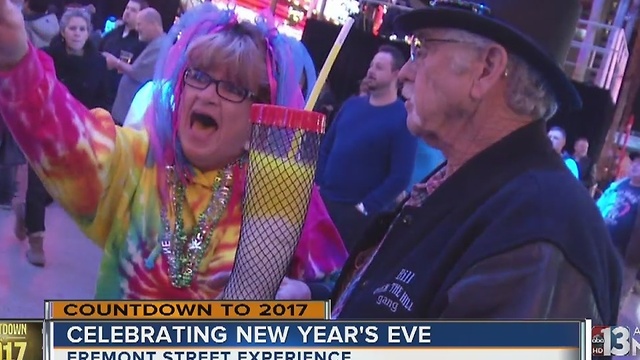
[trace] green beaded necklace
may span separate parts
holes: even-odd
[[[183,217],[183,205],[186,201],[186,189],[183,183],[177,179],[173,166],[167,170],[172,191],[172,203],[175,216],[175,227],[172,231],[165,207],[162,211],[161,216],[164,228],[164,235],[161,244],[163,254],[168,264],[170,278],[173,286],[179,288],[190,287],[205,252],[208,248],[214,231],[225,212],[230,198],[233,176],[233,164],[227,167],[216,176],[212,188],[213,193],[207,209],[198,216],[198,220],[195,227],[188,234],[185,229]]]

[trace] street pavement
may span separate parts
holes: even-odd
[[[44,299],[92,299],[102,252],[79,231],[77,227],[56,203],[47,208],[46,221],[45,249],[47,260],[46,268],[37,268],[29,264],[25,259],[26,242],[20,242],[13,236],[13,213],[8,210],[0,210],[0,318],[43,318]],[[640,325],[640,296],[632,295],[625,303],[620,316],[619,324],[633,328]]]
[[[46,219],[46,229],[44,245],[47,262],[45,268],[37,268],[27,262],[25,252],[28,247],[27,243],[18,241],[13,234],[14,214],[8,210],[0,210],[0,318],[42,318],[44,314],[44,299],[89,299],[93,297],[101,255],[101,251],[80,232],[78,228],[57,204],[53,204],[47,208]]]

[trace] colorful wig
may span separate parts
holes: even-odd
[[[185,13],[170,30],[161,51],[156,67],[153,89],[153,98],[149,108],[145,114],[145,127],[149,133],[151,145],[147,166],[158,166],[160,185],[166,180],[164,172],[167,166],[174,166],[178,174],[185,174],[185,182],[193,171],[184,155],[177,134],[179,101],[183,85],[183,75],[187,65],[187,52],[189,44],[198,37],[222,31],[238,23],[238,18],[233,6],[222,9],[210,3],[204,3]],[[303,108],[316,80],[316,74],[312,59],[303,44],[293,38],[279,33],[272,16],[268,13],[262,13],[254,21],[263,34],[267,52],[265,60],[269,81],[271,103],[292,108]],[[301,82],[304,73],[307,83],[307,93],[302,95]]]

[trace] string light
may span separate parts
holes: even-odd
[[[309,11],[310,4],[308,0],[288,0],[288,12],[286,21],[287,25],[295,27],[299,25],[305,19],[306,15]]]

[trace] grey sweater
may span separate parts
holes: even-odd
[[[127,114],[136,94],[144,84],[153,79],[155,67],[162,45],[166,35],[162,35],[149,43],[145,49],[136,60],[132,64],[133,68],[131,74],[124,74],[120,81],[116,97],[112,109],[112,117],[117,124],[123,124],[126,118]]]

